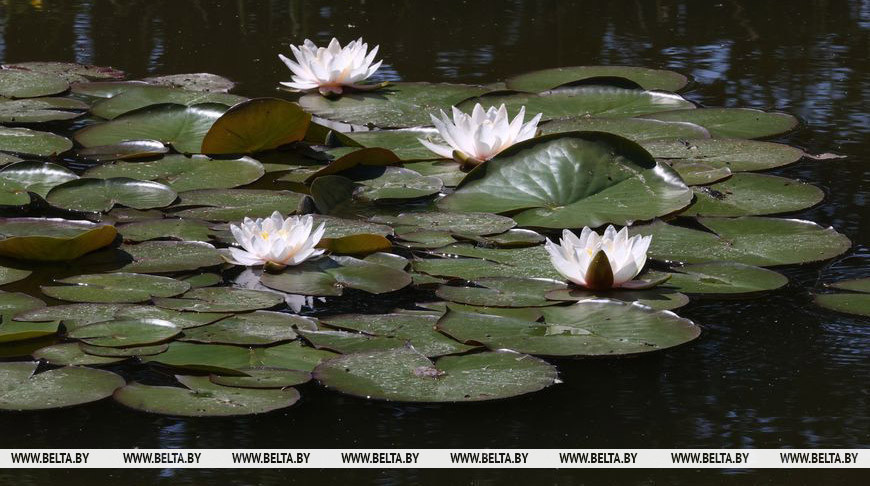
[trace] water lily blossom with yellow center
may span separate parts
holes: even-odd
[[[246,217],[240,226],[230,225],[230,230],[241,248],[229,247],[230,263],[247,266],[266,265],[268,269],[297,265],[305,261],[323,254],[325,250],[314,249],[325,232],[324,224],[319,225],[312,233],[313,219],[310,215],[284,217],[276,211],[268,218],[259,218],[255,220]]]
[[[307,38],[301,46],[290,46],[296,62],[281,54],[278,56],[293,73],[292,81],[279,83],[292,89],[305,91],[318,89],[322,95],[341,94],[345,88],[365,89],[371,86],[360,86],[356,84],[370,77],[381,66],[382,60],[373,64],[379,45],[368,51],[368,45],[361,39],[349,42],[343,49],[337,39],[333,38],[327,47],[318,47]]]
[[[618,231],[610,224],[602,237],[588,227],[584,227],[579,237],[565,229],[558,245],[547,239],[545,246],[554,268],[569,281],[579,286],[594,290],[601,290],[618,287],[631,288],[641,288],[650,286],[648,282],[632,281],[643,270],[647,257],[647,253],[652,237],[636,235],[629,238],[627,227]]]
[[[524,125],[525,107],[521,107],[518,114],[510,121],[504,104],[497,108],[491,106],[487,111],[479,104],[475,104],[470,116],[455,107],[452,108],[453,120],[442,110],[440,119],[434,115],[430,114],[432,122],[447,145],[439,145],[423,139],[418,140],[433,152],[444,158],[454,158],[463,163],[474,165],[491,158],[512,145],[534,137],[542,114],[538,114]]]

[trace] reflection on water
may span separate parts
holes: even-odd
[[[0,416],[0,447],[249,447],[867,447],[870,443],[868,385],[870,337],[866,320],[827,312],[810,304],[809,294],[831,280],[868,275],[868,215],[866,206],[870,176],[870,122],[865,100],[870,98],[870,2],[865,0],[747,1],[692,2],[687,0],[505,1],[240,1],[150,0],[17,1],[0,1],[0,61],[64,60],[116,66],[136,75],[210,71],[238,80],[241,95],[272,95],[277,83],[290,77],[276,55],[306,37],[322,44],[334,35],[345,41],[360,36],[382,48],[381,79],[487,83],[528,70],[574,64],[630,64],[675,69],[692,76],[696,84],[686,97],[705,105],[743,106],[787,111],[800,116],[806,125],[782,140],[812,151],[848,154],[846,160],[806,161],[774,173],[816,183],[828,193],[824,204],[795,215],[837,227],[857,244],[852,253],[835,261],[785,270],[791,281],[787,288],[748,302],[703,300],[680,312],[704,326],[701,340],[662,355],[631,359],[557,362],[565,383],[538,394],[502,402],[467,405],[393,405],[343,397],[310,385],[302,387],[303,400],[295,407],[256,418],[186,420],[149,416],[107,402],[68,410]],[[532,474],[490,471],[450,477],[481,482],[526,478],[574,484],[577,474],[567,471]],[[334,481],[356,477],[338,471],[326,474],[266,472],[263,480]],[[435,472],[393,471],[373,475],[379,484],[435,481]],[[395,305],[352,296],[313,306],[338,305],[342,313]],[[203,484],[209,471],[146,474],[179,483]],[[0,474],[0,483],[44,484],[44,473]],[[811,481],[815,476],[784,471],[771,475],[773,483]],[[704,483],[696,472],[672,472],[665,482]],[[625,472],[614,484],[641,483],[647,475]],[[219,476],[246,485],[243,471]],[[84,473],[75,484],[87,484],[97,473]],[[843,483],[852,476],[836,472]]]

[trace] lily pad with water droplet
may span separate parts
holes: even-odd
[[[304,111],[296,104],[279,98],[257,98],[235,104],[214,123],[203,140],[201,152],[211,154],[245,154],[274,149],[303,139],[312,116]]]
[[[211,375],[209,378],[211,382],[219,385],[240,388],[254,388],[259,389],[284,388],[305,383],[311,380],[311,375],[310,371],[306,371],[269,367],[258,367],[256,368],[246,368],[238,370],[249,376],[233,376]]]
[[[343,393],[366,398],[405,402],[462,402],[501,399],[538,391],[555,383],[558,373],[553,366],[539,359],[526,355],[506,351],[480,353],[463,356],[445,356],[434,362],[409,347],[390,350],[350,354],[326,362],[315,368],[314,377],[327,387]]]
[[[33,358],[43,360],[52,365],[67,366],[95,366],[112,364],[117,363],[127,358],[123,357],[112,357],[98,356],[87,354],[79,347],[78,343],[72,342],[69,343],[57,344],[41,348],[32,353]]]
[[[707,186],[693,186],[696,199],[688,208],[681,213],[682,216],[708,216],[727,217],[771,214],[798,211],[816,205],[824,199],[824,192],[815,186],[791,179],[763,174],[739,173],[724,181]]]
[[[109,145],[96,146],[88,148],[84,148],[77,151],[78,156],[85,159],[101,162],[108,161],[135,159],[161,155],[167,153],[169,149],[161,142],[154,140],[134,140],[132,141],[124,141]]]
[[[98,224],[87,221],[68,220],[52,218],[6,218],[0,220],[0,255],[23,260],[56,261],[73,260],[87,253],[111,244],[118,233],[114,226]]]
[[[690,302],[689,297],[675,290],[660,286],[649,289],[637,290],[614,289],[602,291],[594,291],[573,287],[548,292],[546,297],[551,300],[574,302],[591,299],[598,300],[606,299],[620,301],[628,303],[636,302],[656,310],[672,310],[684,306]]]
[[[16,128],[0,127],[0,150],[24,155],[45,156],[62,153],[72,148],[72,142],[66,138],[52,133],[38,131],[25,128]]]
[[[125,266],[121,270],[129,272],[150,273],[160,273],[195,270],[201,268],[221,265],[224,261],[219,252],[211,245],[203,242],[175,241],[147,241],[133,245],[128,244],[122,245],[120,249],[132,256],[133,262]]]
[[[123,319],[100,322],[79,327],[67,333],[67,337],[80,340],[85,343],[93,346],[118,347],[140,346],[165,341],[179,334],[182,330],[171,322],[159,319]]]
[[[217,93],[226,92],[230,90],[235,86],[234,82],[222,76],[210,73],[188,73],[186,74],[174,74],[144,78],[142,81],[146,82],[151,85],[164,86],[195,91]]]
[[[11,98],[32,98],[44,96],[48,96],[61,93],[69,89],[69,83],[61,77],[51,74],[15,69],[0,69],[0,97]]]
[[[327,345],[321,340],[320,345],[340,352],[345,353],[402,347],[409,343],[419,352],[429,357],[463,353],[476,348],[455,341],[436,331],[435,326],[440,316],[434,315],[420,315],[396,313],[388,314],[345,314],[324,318],[320,321],[337,329],[355,331],[366,336],[372,336],[391,339],[389,346],[384,343],[368,348],[357,346],[342,346],[342,343],[333,343],[334,346]],[[318,344],[318,339],[314,338],[312,333],[303,333],[304,336]]]
[[[155,298],[153,302],[160,307],[173,310],[200,312],[241,312],[271,308],[283,303],[283,298],[278,294],[271,292],[225,287],[208,287],[204,288],[193,289],[176,298]]]
[[[360,125],[367,125],[385,128],[401,128],[421,126],[431,126],[430,113],[434,114],[441,110],[449,111],[450,107],[469,97],[478,96],[488,91],[485,87],[471,85],[439,83],[393,83],[388,87],[373,93],[346,94],[334,100],[315,94],[305,95],[298,101],[303,109],[317,116],[331,120]]]
[[[566,84],[591,78],[610,77],[624,78],[633,81],[645,89],[652,90],[677,91],[686,86],[688,79],[682,74],[672,71],[629,66],[573,66],[547,69],[529,72],[508,78],[505,83],[508,88],[517,90],[537,92],[552,89]]]
[[[696,110],[675,109],[674,111],[644,115],[643,118],[650,118],[665,121],[679,121],[692,123],[702,126],[707,129],[712,136],[718,138],[743,138],[748,139],[770,137],[788,132],[797,127],[799,121],[793,116],[785,113],[771,112],[745,108],[705,108]]]
[[[275,210],[287,216],[294,212],[302,198],[302,194],[288,191],[284,191],[249,189],[230,189],[226,190],[206,189],[205,190],[189,191],[181,194],[177,207],[198,206],[205,206],[181,210],[174,214],[179,217],[203,219],[210,221],[240,221],[245,217],[255,218],[262,217],[269,217]]]
[[[200,104],[216,104],[228,107],[246,100],[244,97],[222,93],[211,93],[159,86],[145,85],[133,85],[114,96],[95,103],[91,109],[92,114],[110,120],[124,114],[150,106],[161,104],[173,104],[189,106]]]
[[[117,204],[137,209],[147,209],[165,207],[172,203],[177,197],[177,193],[164,184],[122,177],[116,177],[107,179],[87,178],[76,179],[53,187],[46,196],[46,200],[54,206],[65,209],[77,211],[107,212]]]
[[[699,222],[711,231],[705,231],[676,226],[657,221],[647,225],[633,227],[630,234],[652,235],[652,241],[648,254],[653,259],[691,263],[703,263],[717,261],[731,261],[748,265],[767,266],[795,264],[825,260],[841,254],[851,246],[849,239],[832,228],[824,228],[810,221],[761,217],[741,217],[737,218],[698,218]]]
[[[536,307],[553,305],[558,302],[546,299],[546,295],[550,292],[563,289],[567,286],[563,282],[545,279],[532,279],[504,277],[474,279],[475,287],[459,287],[442,285],[436,291],[437,296],[448,301],[478,306],[503,307]]]
[[[168,277],[130,273],[118,273],[80,275],[54,281],[62,285],[41,286],[41,290],[47,295],[57,299],[76,302],[93,303],[132,303],[148,301],[153,297],[172,297],[186,292],[191,287],[188,283]]]
[[[192,376],[175,376],[186,388],[166,386],[150,386],[135,382],[117,390],[114,394],[114,399],[124,405],[137,410],[165,415],[201,417],[250,415],[267,412],[292,406],[301,397],[295,388],[273,389],[256,389],[222,386],[211,382],[208,377]]]
[[[788,279],[781,274],[771,270],[733,262],[715,262],[687,265],[676,267],[667,282],[662,285],[690,294],[740,294],[753,293],[772,290],[782,287],[788,283]]]
[[[168,238],[185,241],[209,241],[213,232],[205,221],[190,219],[167,218],[138,221],[122,225],[117,228],[125,241],[141,242],[147,240]]]
[[[677,110],[691,111],[696,105],[680,96],[672,93],[598,86],[580,86],[560,88],[535,94],[531,93],[511,93],[497,92],[492,94],[466,100],[457,106],[463,111],[469,114],[475,104],[479,103],[485,107],[505,105],[510,114],[516,113],[525,105],[527,118],[542,112],[542,120],[549,120],[557,118],[586,116],[595,117],[624,118],[664,111]]]
[[[181,153],[200,153],[203,139],[212,125],[227,109],[226,105],[214,104],[204,104],[189,106],[174,104],[162,104],[151,106],[127,113],[108,122],[88,126],[75,133],[74,139],[85,147],[105,146],[133,140],[156,140],[172,146]]]
[[[615,135],[598,132],[574,132],[540,137],[513,146],[473,170],[456,190],[438,203],[440,208],[451,211],[517,212],[512,217],[519,225],[550,228],[597,227],[607,223],[624,224],[629,221],[647,220],[679,210],[691,203],[692,192],[672,169],[656,162],[647,152],[634,142]],[[637,194],[646,195],[640,199]]]
[[[40,338],[57,334],[59,325],[59,321],[43,322],[37,322],[15,321],[4,318],[2,323],[0,323],[0,344],[18,341]]]
[[[16,362],[14,363],[0,363],[0,410],[39,410],[66,407],[97,401],[109,396],[118,388],[124,386],[125,380],[117,374],[106,371],[80,367],[65,367],[34,374],[39,363],[33,362]]]
[[[547,356],[569,356],[573,357],[630,355],[662,350],[688,342],[698,337],[700,329],[690,321],[667,311],[656,311],[649,308],[617,301],[595,300],[579,302],[568,307],[553,307],[542,309],[545,322],[531,322],[510,318],[450,311],[438,322],[438,329],[463,342],[481,343],[492,349],[512,349],[519,352]]]
[[[164,184],[177,192],[204,189],[219,189],[236,187],[254,182],[264,175],[265,171],[262,165],[257,160],[247,157],[236,159],[213,159],[200,155],[189,157],[182,155],[168,155],[156,161],[142,162],[121,162],[93,167],[84,173],[85,177],[106,179],[124,177],[140,180],[153,181]]]
[[[4,285],[25,279],[33,273],[29,270],[18,269],[2,266],[0,266],[0,285]]]
[[[208,343],[247,345],[264,345],[293,340],[297,337],[295,326],[300,324],[303,328],[310,326],[310,321],[304,318],[285,313],[266,311],[256,311],[252,313],[239,314],[208,325],[186,330],[181,340]]]
[[[389,349],[401,348],[407,345],[405,340],[394,337],[370,335],[364,333],[325,329],[320,330],[300,331],[300,335],[318,349],[334,351],[343,354],[388,350]]]
[[[783,144],[752,140],[720,138],[704,139],[663,139],[642,141],[641,145],[655,157],[667,161],[670,165],[702,164],[713,169],[728,169],[733,172],[754,171],[764,170],[787,165],[798,161],[806,154],[802,149]]]
[[[540,126],[542,134],[548,134],[578,131],[598,131],[612,133],[636,141],[664,138],[706,138],[710,136],[705,128],[691,123],[683,122],[668,122],[657,120],[634,118],[620,118],[586,117],[581,116],[555,119],[545,123]]]
[[[17,124],[40,123],[53,121],[68,120],[81,116],[89,107],[85,102],[70,98],[52,98],[35,98],[16,100],[0,100],[0,123],[13,123]]]

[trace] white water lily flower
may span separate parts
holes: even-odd
[[[289,46],[296,59],[295,62],[280,53],[279,57],[293,73],[292,82],[280,82],[287,87],[304,91],[317,89],[324,95],[331,93],[341,94],[345,87],[357,88],[356,84],[370,77],[380,66],[382,61],[372,64],[380,46],[376,46],[368,53],[368,45],[361,39],[349,42],[343,49],[337,39],[333,38],[326,48],[318,47],[307,38],[301,46]]]
[[[624,228],[618,232],[611,224],[606,229],[602,237],[588,227],[584,227],[579,237],[565,229],[558,245],[547,239],[546,247],[553,265],[559,273],[574,284],[594,290],[619,287],[634,288],[648,286],[648,282],[632,284],[632,279],[640,273],[644,266],[647,258],[647,253],[652,237],[636,235],[629,238],[628,229]]]
[[[478,163],[488,160],[512,145],[534,137],[542,114],[538,114],[531,120],[523,125],[526,107],[522,107],[513,120],[509,121],[507,111],[504,104],[497,108],[491,106],[486,112],[479,103],[474,106],[471,115],[466,114],[455,107],[452,108],[453,120],[442,110],[440,119],[430,113],[432,121],[447,145],[439,145],[423,139],[418,140],[433,152],[444,158],[453,158],[456,150],[460,159],[473,159]]]
[[[246,217],[241,226],[230,225],[231,232],[242,249],[232,247],[228,248],[231,263],[245,266],[264,265],[281,268],[298,264],[323,254],[325,250],[314,249],[325,232],[324,223],[312,232],[313,218],[309,215],[284,218],[279,212],[275,211],[269,218],[259,218],[255,220]]]

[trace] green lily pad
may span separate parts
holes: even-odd
[[[517,144],[476,168],[455,191],[439,202],[439,208],[452,211],[482,211],[498,213],[520,211],[512,217],[521,226],[560,228],[589,226],[597,227],[607,223],[624,224],[631,221],[651,219],[681,209],[691,202],[692,192],[672,169],[659,164],[637,144],[619,136],[598,132],[575,132],[541,137]],[[639,199],[636,194],[645,194]]]
[[[22,159],[13,155],[1,152],[0,153],[0,166],[22,161]]]
[[[682,216],[717,216],[724,217],[762,215],[798,211],[816,205],[824,199],[824,192],[815,186],[794,180],[770,175],[746,173],[739,173],[726,180],[709,186],[693,186],[696,199],[694,203],[681,213]]]
[[[24,161],[11,164],[0,169],[0,180],[10,181],[18,184],[28,191],[36,193],[43,197],[54,187],[65,182],[78,179],[78,175],[63,166],[46,162]]]
[[[125,241],[141,242],[154,239],[169,238],[185,241],[209,241],[213,232],[205,221],[189,219],[166,218],[131,222],[118,227],[119,231]]]
[[[209,343],[233,344],[242,345],[263,345],[296,339],[297,335],[294,328],[297,324],[304,327],[311,325],[310,321],[304,318],[285,313],[265,311],[256,311],[248,314],[239,314],[212,324],[186,330],[182,340]]]
[[[537,92],[551,89],[574,82],[590,78],[609,77],[616,77],[628,79],[636,83],[645,89],[652,90],[677,91],[683,88],[688,83],[688,79],[681,74],[672,71],[626,66],[573,66],[547,69],[529,72],[509,78],[505,81],[507,87],[516,90]]]
[[[311,380],[311,373],[307,371],[296,370],[277,368],[260,367],[256,368],[246,368],[238,370],[249,376],[230,376],[212,375],[209,377],[210,381],[218,385],[241,388],[263,388],[267,389],[272,388],[284,388],[306,383]]]
[[[493,277],[474,280],[477,287],[458,287],[442,285],[436,291],[437,296],[448,301],[477,306],[504,307],[536,307],[553,305],[557,302],[545,298],[549,292],[566,288],[565,283],[544,279],[530,279],[506,277]]]
[[[437,249],[436,253],[449,257],[438,259],[423,259],[414,261],[412,265],[414,270],[436,276],[459,278],[466,280],[475,280],[486,277],[541,278],[559,280],[564,279],[552,266],[549,256],[543,246],[505,249],[482,248],[464,244],[459,244]],[[474,258],[456,258],[452,256],[466,256]]]
[[[317,247],[326,249],[333,254],[344,255],[366,255],[371,253],[389,250],[392,246],[391,241],[381,235],[369,234],[359,234],[336,238],[324,238],[318,243]]]
[[[104,274],[83,275],[61,279],[55,282],[67,285],[53,286],[41,286],[41,290],[47,295],[57,299],[76,302],[97,303],[133,303],[146,301],[154,297],[170,297],[184,293],[191,287],[188,283],[168,277],[130,273],[108,273]]]
[[[341,296],[344,288],[351,288],[365,291],[374,294],[380,294],[399,290],[411,284],[412,280],[409,274],[393,267],[347,256],[336,256],[326,261],[308,263],[288,268],[279,274],[264,273],[260,278],[260,282],[267,287],[293,294],[324,296]]]
[[[80,349],[87,354],[94,356],[112,358],[123,358],[145,356],[151,356],[165,352],[170,344],[166,343],[151,345],[127,347],[123,348],[115,347],[97,346],[79,342]]]
[[[507,217],[483,212],[464,212],[460,213],[442,212],[409,212],[400,214],[394,218],[387,221],[395,226],[417,227],[428,230],[443,231],[458,235],[476,235],[474,236],[500,234],[516,226],[516,222]]]
[[[829,287],[839,289],[859,292],[870,293],[870,278],[862,278],[860,279],[854,279],[835,282],[828,284]]]
[[[697,110],[689,110],[677,109],[668,112],[644,115],[643,118],[650,118],[665,121],[679,121],[692,123],[702,126],[707,129],[712,136],[718,138],[745,138],[745,139],[770,137],[792,131],[798,124],[798,120],[793,116],[785,113],[769,112],[754,109],[742,108],[705,108]]]
[[[55,75],[15,69],[0,69],[0,97],[11,98],[31,98],[43,96],[48,96],[64,92],[69,88],[69,83],[64,79]]]
[[[244,370],[253,367],[274,367],[306,371],[310,371],[322,361],[335,357],[335,353],[302,346],[298,341],[265,348],[254,348],[217,344],[200,344],[185,342],[173,342],[166,352],[153,356],[143,357],[142,362],[152,362],[179,368],[210,372],[223,375],[238,376],[245,376]]]
[[[150,106],[161,104],[173,104],[190,106],[200,104],[219,104],[228,107],[246,100],[244,97],[222,93],[208,93],[160,86],[144,85],[134,85],[112,97],[98,102],[91,107],[91,114],[110,120],[126,113]]]
[[[202,142],[202,152],[210,154],[245,154],[268,150],[303,139],[312,116],[301,110],[297,104],[277,98],[257,98],[236,104],[220,117],[209,130]]]
[[[16,128],[0,127],[0,150],[25,155],[43,156],[44,157],[62,153],[72,148],[73,144],[70,140],[64,137],[51,133],[32,130],[25,128]]]
[[[82,350],[76,342],[57,344],[41,348],[32,353],[33,358],[43,360],[52,365],[67,366],[95,366],[113,364],[122,361],[127,358],[121,357],[112,357],[96,356],[87,354]]]
[[[814,302],[821,307],[843,313],[856,315],[870,317],[870,294],[858,293],[831,293],[827,294],[815,294],[813,297]]]
[[[0,206],[23,206],[30,203],[31,199],[25,187],[18,183],[10,180],[0,179]]]
[[[400,270],[406,269],[409,263],[408,259],[400,255],[383,252],[377,252],[379,253],[374,253],[365,257],[365,261],[382,265],[395,269]]]
[[[119,347],[140,346],[165,341],[179,334],[182,330],[171,322],[158,319],[125,319],[100,322],[79,327],[67,333],[67,337],[80,340],[92,346]]]
[[[381,148],[363,148],[356,149],[338,158],[314,172],[305,179],[305,183],[310,183],[320,177],[345,173],[360,166],[365,167],[378,167],[394,165],[401,161],[394,153],[389,150]]]
[[[85,102],[70,98],[31,98],[18,100],[0,100],[0,123],[38,123],[73,119],[82,115],[89,107]]]
[[[88,65],[67,62],[41,61],[25,62],[3,65],[3,69],[12,69],[54,75],[65,79],[72,83],[78,81],[83,78],[92,79],[121,79],[125,77],[124,72],[111,67]]]
[[[568,307],[552,307],[543,309],[545,322],[530,322],[517,319],[495,316],[463,313],[450,311],[438,322],[438,329],[463,342],[481,343],[491,349],[512,349],[518,352],[548,356],[568,356],[572,357],[629,355],[662,350],[688,342],[698,337],[700,329],[690,321],[667,311],[655,311],[649,308],[617,301],[599,300],[580,301]]]
[[[717,261],[731,261],[748,265],[769,266],[804,263],[825,260],[841,254],[851,246],[849,239],[832,228],[824,228],[809,221],[760,217],[742,217],[738,218],[698,218],[699,222],[712,232],[669,225],[660,221],[632,228],[631,234],[653,235],[648,254],[653,259],[691,263],[703,263]]]
[[[355,142],[365,148],[381,148],[389,150],[403,161],[411,161],[428,160],[440,158],[420,143],[419,138],[430,139],[436,143],[444,143],[436,129],[423,127],[416,127],[406,129],[390,130],[359,131],[345,134]],[[432,123],[428,119],[425,124]]]
[[[394,167],[387,167],[383,174],[373,179],[364,180],[359,182],[360,186],[354,193],[354,198],[361,201],[368,202],[380,201],[387,202],[427,197],[439,193],[443,185],[441,179],[434,177],[425,177],[418,173],[409,169]]]
[[[45,303],[41,300],[28,294],[16,292],[4,292],[0,291],[0,315],[5,316],[12,316],[28,311],[44,307]],[[4,316],[4,321],[9,319]]]
[[[119,162],[114,164],[97,166],[85,172],[84,177],[107,179],[123,177],[158,182],[166,185],[176,192],[204,189],[219,189],[236,187],[254,182],[264,175],[265,171],[261,163],[249,157],[244,157],[237,159],[213,159],[200,155],[189,157],[182,155],[168,155],[159,160],[148,162]]]
[[[177,278],[190,284],[191,288],[197,288],[214,286],[222,282],[224,278],[220,275],[215,273],[196,273],[185,277],[177,277]]]
[[[222,76],[210,73],[187,73],[185,74],[176,74],[159,76],[144,78],[143,81],[151,85],[164,86],[202,92],[217,93],[226,92],[230,90],[235,86],[234,82]]]
[[[211,382],[208,377],[190,376],[175,376],[186,388],[167,386],[150,386],[135,382],[117,390],[114,394],[114,399],[121,404],[137,410],[165,415],[198,417],[252,415],[289,407],[296,403],[301,396],[294,388],[276,389],[251,389],[222,386]]]
[[[340,296],[343,292],[343,288],[332,275],[325,272],[316,264],[303,264],[293,267],[289,267],[279,274],[263,273],[260,277],[260,283],[264,286],[292,294],[320,296]]]
[[[676,94],[663,92],[598,86],[581,86],[556,89],[535,94],[531,93],[496,93],[466,100],[457,106],[468,114],[476,103],[481,103],[484,107],[505,104],[509,113],[516,113],[524,105],[528,114],[543,113],[542,120],[550,120],[555,118],[588,116],[593,117],[624,118],[664,111],[677,110],[692,110],[696,105]]]
[[[419,315],[396,313],[390,314],[348,314],[333,316],[321,319],[323,323],[335,328],[354,331],[365,335],[393,339],[393,345],[388,347],[402,347],[409,343],[419,352],[428,357],[435,357],[445,355],[463,353],[475,348],[457,342],[434,330],[440,315]],[[343,353],[355,352],[376,349],[390,349],[386,347],[360,349],[346,348],[339,345],[335,347],[324,346]],[[302,333],[310,341],[312,333]]]
[[[284,302],[282,297],[278,294],[271,292],[225,287],[210,287],[193,289],[177,298],[155,298],[153,302],[160,307],[173,310],[200,312],[243,312],[274,307]]]
[[[430,113],[436,113],[440,110],[447,110],[467,98],[481,95],[487,91],[485,87],[471,85],[438,83],[393,83],[388,87],[373,93],[353,94],[346,94],[334,100],[315,94],[308,94],[300,98],[299,103],[304,110],[323,118],[358,125],[375,126],[383,128],[401,128],[421,126],[431,126]]]
[[[390,226],[361,220],[334,217],[326,215],[312,214],[314,228],[321,224],[325,224],[325,229],[324,238],[330,238],[334,239],[361,234],[367,234],[385,236],[389,236],[393,235],[393,230]]]
[[[169,187],[160,183],[140,180],[124,177],[106,179],[88,178],[75,179],[53,187],[46,196],[46,200],[52,205],[65,209],[79,211],[108,212],[116,203],[136,209],[146,209],[164,207],[170,205],[176,198],[178,194]]]
[[[733,262],[714,262],[681,266],[674,269],[676,273],[672,273],[665,286],[687,293],[714,294],[738,294],[759,292],[777,289],[787,284],[789,280],[784,276],[771,270]]]
[[[591,291],[572,287],[548,292],[545,296],[551,300],[570,302],[575,302],[592,299],[597,300],[606,299],[631,303],[635,302],[656,310],[672,310],[684,306],[690,302],[689,297],[675,290],[659,286],[650,289],[636,290],[613,289],[605,291]]]
[[[764,170],[787,165],[798,161],[806,154],[803,150],[783,144],[751,140],[719,138],[708,139],[691,138],[693,139],[663,139],[642,141],[641,145],[656,158],[668,161],[672,165],[683,164],[703,164],[713,169],[721,169],[726,168],[733,172],[754,171]]]
[[[202,242],[176,241],[147,241],[133,245],[125,244],[120,249],[132,256],[133,262],[125,266],[121,270],[129,272],[152,273],[159,273],[194,270],[201,268],[214,266],[222,264],[224,260],[220,254],[212,245]]]
[[[674,160],[663,160],[666,164],[676,171],[688,186],[703,185],[711,184],[727,178],[732,175],[732,171],[727,167],[718,167],[702,162],[693,162],[676,159]]]
[[[0,285],[4,285],[25,279],[33,273],[29,270],[17,269],[8,267],[0,266]]]
[[[608,118],[582,117],[558,118],[545,123],[540,126],[542,134],[548,134],[578,131],[598,131],[612,133],[636,141],[640,141],[668,137],[691,138],[705,138],[710,136],[707,130],[701,126],[685,122],[668,122],[657,120],[633,118]]]
[[[370,335],[365,333],[322,329],[314,331],[299,331],[301,335],[317,349],[323,349],[345,354],[386,350],[390,349],[401,348],[407,345],[407,341],[399,338],[394,337]]]
[[[85,254],[113,243],[117,233],[114,226],[97,224],[87,221],[68,220],[52,218],[2,218],[0,222],[0,255],[18,259],[48,261],[62,261],[75,259]]]
[[[129,81],[111,81],[81,82],[75,83],[71,85],[71,93],[81,95],[97,98],[110,98],[118,95],[127,90],[147,85],[144,81],[131,80]]]
[[[203,219],[209,221],[238,221],[246,217],[254,218],[270,216],[274,211],[280,211],[284,215],[294,213],[303,195],[288,191],[284,191],[249,189],[230,189],[226,190],[204,189],[205,190],[190,191],[180,194],[180,201],[177,206],[206,206],[181,210],[173,214],[180,217]]]
[[[181,328],[186,328],[202,326],[226,317],[230,314],[218,313],[181,312],[164,309],[151,305],[112,304],[68,304],[34,309],[16,314],[16,320],[37,321],[45,321],[60,320],[68,330],[98,322],[126,319],[157,319],[169,321]]]
[[[39,338],[56,335],[60,324],[59,321],[45,322],[26,322],[9,320],[4,318],[2,323],[0,323],[0,344]]]
[[[433,362],[422,354],[409,347],[389,350],[345,355],[323,363],[314,370],[314,377],[327,387],[343,393],[373,399],[407,402],[462,402],[501,399],[538,391],[556,382],[557,370],[547,363],[531,356],[508,352],[490,352],[459,356],[446,356]]]
[[[451,160],[435,160],[428,161],[405,163],[404,167],[408,169],[413,170],[425,176],[430,176],[437,177],[442,180],[443,184],[448,187],[454,187],[460,183],[466,174],[461,169],[461,164]]]
[[[401,244],[410,248],[421,249],[437,249],[451,244],[457,241],[450,233],[443,231],[430,231],[420,230],[415,227],[410,231],[397,234],[397,237],[401,240]]]
[[[150,157],[167,153],[169,149],[161,142],[154,140],[135,140],[133,141],[124,141],[109,145],[96,146],[88,148],[84,148],[77,151],[78,156],[85,159],[101,162],[105,161],[124,160]]]
[[[170,145],[181,153],[200,153],[203,139],[214,122],[226,111],[227,107],[219,104],[204,104],[189,106],[174,104],[163,104],[151,106],[122,115],[109,122],[92,125],[75,132],[74,139],[85,147],[105,146],[133,140],[156,140]]]
[[[124,379],[117,374],[102,370],[78,367],[65,367],[34,374],[39,363],[33,362],[16,362],[14,363],[0,363],[0,410],[40,410],[72,406],[97,401],[109,396],[118,388],[124,386]]]

